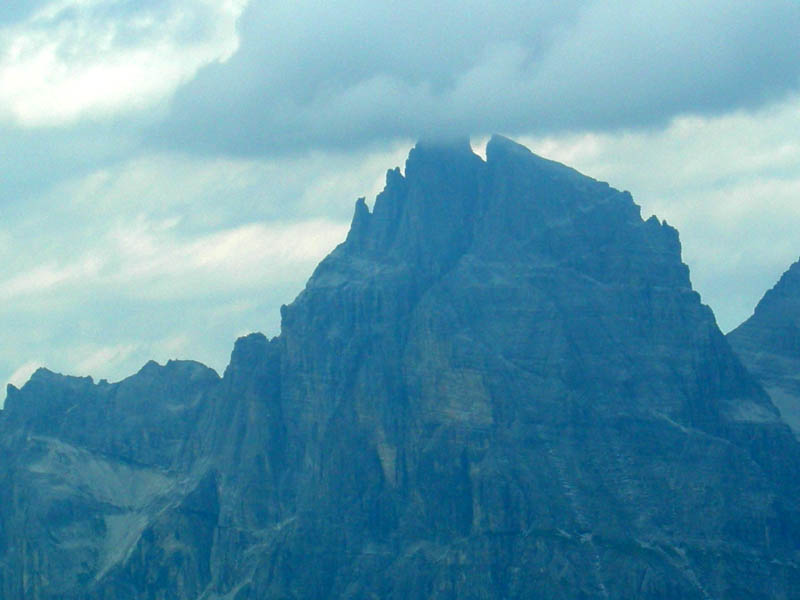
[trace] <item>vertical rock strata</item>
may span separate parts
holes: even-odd
[[[676,230],[652,217],[644,222],[631,196],[536,155],[505,138],[494,137],[483,162],[465,142],[417,144],[404,171],[391,170],[372,211],[359,199],[348,238],[321,263],[296,301],[282,309],[282,335],[269,341],[258,333],[238,340],[223,378],[195,363],[149,365],[131,379],[110,386],[40,372],[21,390],[12,389],[0,422],[0,589],[4,598],[411,598],[792,598],[800,596],[798,444],[765,392],[746,372],[690,284]]]

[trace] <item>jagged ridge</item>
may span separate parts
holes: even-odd
[[[146,367],[128,383],[157,407],[192,407],[173,421],[182,424],[180,448],[151,442],[148,422],[134,428],[127,446],[112,448],[82,434],[112,395],[86,381],[65,379],[44,392],[32,382],[16,393],[0,423],[3,493],[0,515],[0,587],[5,597],[192,598],[552,598],[603,597],[620,598],[791,597],[798,588],[798,446],[765,393],[743,368],[691,286],[675,230],[654,218],[643,221],[630,195],[533,154],[505,138],[493,137],[484,163],[465,142],[419,144],[410,154],[404,174],[392,169],[371,213],[360,199],[348,238],[323,261],[294,303],[282,309],[282,333],[271,341],[257,334],[239,340],[222,380],[190,364],[162,380],[152,376],[163,367]],[[45,405],[75,388],[79,391],[59,406],[44,440],[22,415],[25,403]],[[65,479],[58,467],[65,459],[74,473],[89,465],[117,481],[139,482],[111,495],[95,482]],[[64,558],[64,546],[82,548]],[[25,534],[31,519],[42,527]],[[125,424],[124,410],[112,417]]]

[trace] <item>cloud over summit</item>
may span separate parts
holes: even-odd
[[[410,2],[394,6],[345,2],[323,6],[306,0],[286,5],[265,0],[252,0],[240,21],[240,49],[227,63],[209,65],[177,92],[170,117],[155,137],[162,144],[208,152],[266,154],[315,146],[342,147],[400,138],[452,132],[487,133],[494,131],[548,133],[586,129],[603,130],[664,125],[674,116],[687,113],[710,114],[771,102],[798,88],[800,81],[800,9],[794,1],[771,0],[757,3],[725,0],[704,2],[572,2],[558,3]]]
[[[0,125],[19,127],[81,127],[102,122],[141,128],[147,146],[208,154],[261,155],[356,147],[439,134],[534,133],[541,134],[585,130],[604,131],[665,125],[676,116],[687,114],[720,114],[737,108],[754,108],[783,98],[800,86],[800,7],[792,0],[686,2],[571,0],[560,2],[409,1],[404,4],[257,0],[146,0],[135,3],[118,0],[65,0],[25,3],[14,0],[0,8]],[[146,124],[135,124],[147,112]]]
[[[401,164],[414,139],[442,134],[475,135],[498,132],[531,140],[533,149],[633,191],[636,201],[679,226],[695,282],[727,325],[740,321],[759,294],[797,254],[795,201],[799,182],[796,115],[800,114],[800,7],[795,0],[677,2],[574,0],[560,2],[408,1],[403,4],[258,0],[5,0],[0,7],[0,281],[4,283],[0,325],[6,343],[0,353],[0,380],[24,380],[35,365],[115,379],[134,371],[147,359],[190,356],[223,368],[234,336],[255,329],[276,332],[279,305],[292,299],[319,258],[344,235],[356,196],[374,197],[388,168]]]

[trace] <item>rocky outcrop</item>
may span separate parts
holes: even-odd
[[[11,390],[0,425],[3,447],[0,570],[5,597],[76,598],[612,598],[793,598],[800,589],[799,445],[765,392],[740,363],[690,284],[676,230],[654,218],[644,221],[630,195],[533,154],[508,139],[494,137],[483,161],[464,142],[420,143],[412,150],[403,173],[392,169],[372,211],[359,199],[350,234],[320,265],[294,303],[282,308],[282,334],[271,341],[256,333],[238,341],[222,379],[193,362],[148,366],[130,380],[109,386],[40,372],[21,390]],[[123,498],[100,487],[106,481],[131,481]]]
[[[219,384],[217,373],[196,362],[173,361],[162,367],[151,361],[137,374],[116,384],[94,384],[91,378],[64,377],[40,368],[20,391],[10,386],[0,425],[0,480],[4,481],[0,492],[0,587],[2,598],[81,598],[118,565],[131,561],[136,546],[159,515],[172,506],[179,506],[192,486],[196,451],[192,446],[192,432],[203,409],[199,401]]]
[[[727,335],[728,339],[747,367],[761,382],[780,411],[783,419],[792,429],[796,436],[800,436],[800,260],[787,270],[776,285],[764,295],[750,318]]]

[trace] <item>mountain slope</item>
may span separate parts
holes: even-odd
[[[785,422],[791,427],[796,436],[800,436],[800,260],[787,270],[776,285],[764,295],[750,318],[727,335],[728,339],[749,370],[758,377],[779,409]]]
[[[419,143],[407,160],[405,174],[393,169],[371,212],[360,199],[347,240],[323,260],[296,301],[282,309],[282,335],[270,341],[257,334],[239,340],[221,380],[191,362],[146,368],[128,383],[153,402],[157,422],[130,420],[103,388],[82,380],[56,377],[46,390],[33,381],[11,395],[1,421],[6,495],[0,515],[0,560],[4,597],[261,598],[792,598],[799,593],[798,445],[763,389],[747,374],[690,284],[675,230],[653,218],[643,221],[630,195],[538,156],[505,138],[494,137],[483,162],[465,142]],[[81,472],[100,460],[135,463],[135,476],[160,493],[138,501],[109,499],[81,481],[39,477],[42,452],[32,450],[31,438],[47,434],[51,446],[70,443],[70,471]],[[83,555],[58,559],[77,527],[89,544]],[[47,428],[26,418],[28,406],[47,405]],[[41,523],[34,536],[21,544],[26,517]],[[179,434],[152,442],[151,426]],[[31,575],[45,566],[62,580]],[[121,441],[101,433],[122,430]]]

